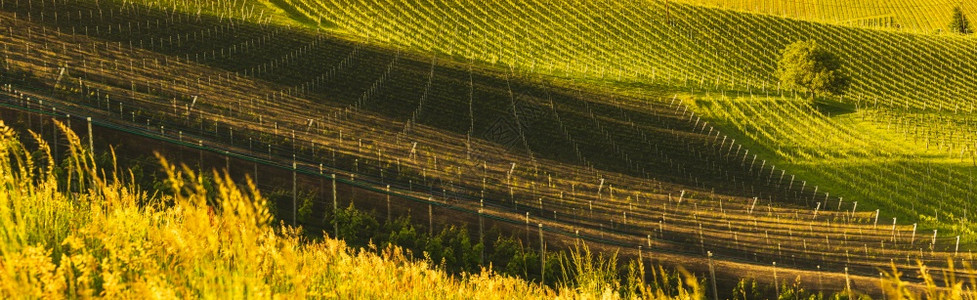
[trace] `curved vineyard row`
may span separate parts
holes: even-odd
[[[970,143],[958,144],[955,151],[945,152],[907,145],[903,136],[890,128],[879,128],[878,132],[868,131],[862,126],[856,126],[855,122],[881,123],[901,122],[913,116],[897,117],[874,110],[862,110],[832,118],[821,111],[823,104],[812,104],[806,100],[787,98],[758,98],[720,99],[697,100],[696,107],[709,119],[736,129],[743,136],[766,148],[765,152],[792,169],[817,179],[819,185],[837,188],[844,193],[849,202],[861,200],[865,208],[878,208],[890,214],[933,227],[945,228],[971,237],[973,230],[970,203],[975,196],[972,183],[973,175],[974,148],[970,147]],[[942,127],[940,123],[929,123],[937,128]]]
[[[905,32],[926,33],[937,33],[946,32],[951,21],[953,8],[958,5],[968,16],[977,13],[977,7],[968,2],[941,0],[912,1],[846,0],[827,1],[823,0],[769,0],[759,1],[737,0],[678,0],[688,3],[726,9],[835,24],[845,26],[852,26]]]
[[[544,80],[526,72],[533,64],[497,69],[479,60],[458,60],[451,51],[422,55],[410,49],[391,50],[344,40],[325,32],[188,14],[130,3],[59,0],[46,5],[0,4],[0,18],[9,33],[2,36],[5,90],[24,106],[46,107],[41,102],[110,119],[184,143],[209,144],[281,161],[291,160],[306,173],[325,175],[322,168],[345,171],[350,182],[363,182],[377,190],[388,184],[401,193],[470,211],[488,207],[488,215],[515,221],[526,215],[526,224],[541,222],[566,234],[555,240],[572,240],[570,233],[602,237],[633,249],[642,244],[653,250],[699,255],[709,250],[731,260],[811,269],[822,266],[836,273],[845,268],[871,275],[897,258],[910,269],[915,261],[962,264],[971,260],[972,241],[945,234],[930,236],[909,223],[879,224],[880,214],[817,188],[744,142],[724,133],[684,103],[687,97],[668,92],[617,93]],[[782,152],[793,161],[854,156],[868,158],[889,155],[890,148],[867,149],[871,141],[808,110],[806,106],[786,102],[774,108],[722,103],[742,115],[764,114],[763,124],[798,123],[778,129],[754,126],[750,140],[786,141]],[[550,62],[561,56],[600,53],[626,60],[633,52],[600,52],[594,41],[577,49],[540,47],[541,56]],[[819,136],[824,142],[808,146],[792,136],[808,127],[843,133]],[[920,174],[914,166],[884,165],[869,172],[904,172],[901,178],[909,182]],[[677,79],[645,58],[635,63],[654,77]],[[939,172],[934,177],[958,195],[963,189],[959,178]],[[709,86],[703,77],[682,80],[682,89]],[[687,6],[685,18],[721,13]],[[707,62],[691,70],[708,77],[714,71]],[[438,32],[422,26],[411,26],[422,37]],[[595,10],[584,5],[572,8],[578,17]],[[854,172],[835,175],[856,178],[879,179]],[[330,210],[329,202],[316,202],[315,210]],[[851,148],[827,148],[830,143],[850,143]],[[922,186],[918,193],[938,193],[935,187]],[[532,34],[509,37],[532,43]],[[490,7],[501,16],[512,7]],[[296,204],[283,203],[283,211],[296,211]],[[555,33],[568,28],[554,25]],[[559,6],[538,9],[571,9]]]
[[[973,40],[959,37],[910,34],[834,26],[662,1],[629,2],[621,1],[582,1],[568,0],[545,4],[533,1],[484,1],[468,4],[432,0],[413,3],[390,1],[326,1],[290,0],[311,17],[330,21],[335,29],[360,39],[415,51],[431,52],[513,69],[521,73],[628,82],[656,82],[692,89],[713,91],[728,90],[764,94],[783,93],[773,76],[780,48],[799,40],[815,39],[842,58],[845,70],[854,78],[848,102],[875,101],[894,108],[930,110],[960,109],[973,112],[976,66],[970,58],[976,49]]]

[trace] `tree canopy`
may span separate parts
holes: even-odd
[[[850,84],[850,79],[841,70],[841,63],[838,57],[820,46],[814,41],[799,41],[787,46],[782,52],[782,56],[778,64],[777,76],[786,88],[823,96],[843,94]]]
[[[951,32],[962,34],[969,34],[973,33],[968,20],[960,7],[955,7],[953,11],[952,19],[949,28]]]

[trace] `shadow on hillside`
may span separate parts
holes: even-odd
[[[16,6],[8,2],[2,8],[22,15],[81,16],[31,20],[64,32],[84,32],[96,38],[140,48],[277,84],[284,90],[293,90],[326,107],[344,107],[370,113],[407,124],[417,124],[499,145],[512,152],[567,164],[722,191],[756,195],[769,184],[769,180],[759,179],[738,160],[726,159],[728,154],[716,149],[717,139],[695,129],[684,113],[665,100],[645,99],[622,101],[612,96],[537,84],[516,79],[500,70],[463,64],[444,57],[411,55],[349,42],[306,29],[254,24],[206,16],[165,12],[138,5],[103,4],[97,14],[85,1],[55,5]],[[824,109],[835,112],[848,111],[839,106],[825,104]],[[640,107],[625,103],[646,103]]]
[[[852,104],[847,103],[843,103],[836,100],[824,98],[817,98],[813,103],[812,107],[813,107],[823,114],[830,117],[833,116],[837,116],[856,112],[857,111],[856,107]]]

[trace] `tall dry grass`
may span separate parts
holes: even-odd
[[[298,228],[274,224],[265,202],[253,183],[236,184],[225,174],[213,173],[214,188],[208,193],[201,175],[184,166],[178,166],[159,158],[166,175],[164,192],[148,192],[131,183],[131,172],[115,172],[116,166],[98,166],[73,132],[58,124],[69,140],[70,150],[65,162],[53,162],[50,148],[42,138],[30,133],[40,146],[34,152],[26,148],[15,132],[0,121],[0,298],[268,298],[481,298],[619,298],[621,285],[608,272],[604,262],[592,262],[589,253],[576,254],[577,285],[553,289],[483,270],[477,274],[450,275],[422,261],[411,260],[400,248],[355,250],[336,239],[306,240]],[[696,299],[704,297],[694,277],[687,276],[670,292],[641,291],[646,297]]]
[[[917,262],[917,269],[908,274],[904,271],[900,271],[897,266],[893,263],[890,270],[883,271],[884,276],[881,284],[886,297],[890,299],[951,299],[955,300],[972,299],[977,299],[977,293],[974,289],[977,285],[977,273],[967,260],[963,262],[963,270],[957,270],[954,260],[948,260],[946,269],[935,271],[941,276],[934,276],[930,268],[921,262]],[[921,279],[921,284],[902,280],[907,277]]]

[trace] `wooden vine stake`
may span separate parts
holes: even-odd
[[[774,284],[777,295],[780,295],[780,291],[779,282],[777,275],[777,271],[776,262],[772,262],[773,270]]]
[[[712,297],[714,300],[718,300],[718,292],[716,280],[715,271],[713,260],[713,254],[710,250],[707,253],[709,269],[711,280]]]
[[[338,201],[336,181],[337,176],[334,172],[332,175],[331,173],[332,189],[333,211],[333,218],[334,232],[339,239],[338,224],[338,219],[335,217],[338,213]]]
[[[292,192],[293,204],[293,225],[297,225],[297,207],[298,209],[297,202],[297,163],[293,154],[292,170],[293,180]]]
[[[539,232],[540,248],[541,270],[541,279],[540,284],[545,286],[545,264],[546,256],[544,239],[543,230],[543,224],[539,222],[538,226]]]

